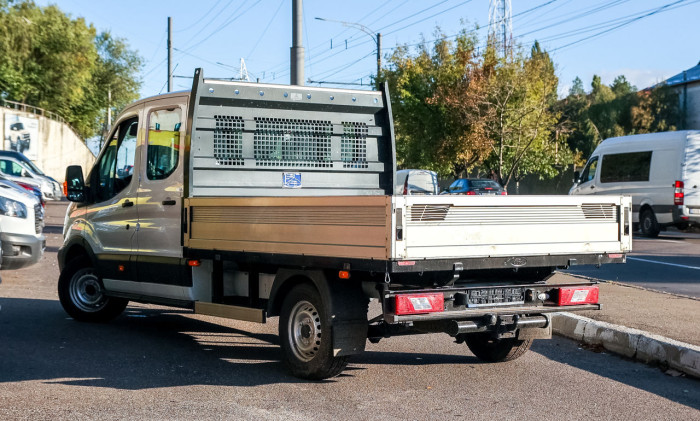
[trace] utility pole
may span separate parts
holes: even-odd
[[[382,38],[381,33],[377,33],[376,35],[377,55],[377,62],[376,85],[376,89],[377,91],[381,90],[379,79],[380,78],[381,66],[381,62],[382,42]]]
[[[293,5],[292,12],[292,45],[290,53],[290,65],[291,69],[290,82],[291,85],[304,85],[304,49],[302,39],[302,29],[303,11],[302,0],[292,0]]]
[[[167,65],[168,69],[167,82],[167,91],[170,92],[172,91],[173,82],[173,78],[172,73],[173,73],[172,64],[172,18],[168,16],[167,21],[168,30],[167,43]]]

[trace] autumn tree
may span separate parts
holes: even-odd
[[[63,116],[81,136],[88,137],[99,131],[101,116],[105,113],[107,105],[107,90],[111,89],[113,97],[123,105],[137,97],[139,83],[136,77],[141,65],[141,59],[127,47],[123,40],[115,39],[108,33],[97,33],[96,29],[81,18],[74,19],[64,13],[55,5],[40,7],[31,1],[10,2],[0,0],[0,94],[3,98],[38,106]]]
[[[382,76],[388,83],[390,88],[396,135],[398,164],[403,167],[416,167],[434,170],[443,175],[470,169],[485,159],[489,149],[489,142],[483,126],[483,113],[488,112],[483,106],[484,84],[481,65],[476,54],[476,38],[464,32],[453,41],[448,40],[438,32],[437,39],[431,49],[424,41],[418,48],[417,54],[412,55],[408,46],[398,46],[390,58],[388,68],[382,71]]]

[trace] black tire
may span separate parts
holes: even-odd
[[[659,235],[660,229],[659,225],[654,213],[651,209],[645,209],[640,215],[640,229],[642,234],[647,237],[655,238]]]
[[[337,376],[347,365],[347,357],[334,357],[333,352],[332,323],[327,310],[316,288],[308,284],[302,284],[293,288],[285,298],[282,305],[279,323],[279,334],[283,356],[283,360],[294,376],[305,379],[319,380]]]
[[[466,343],[472,353],[480,360],[491,363],[511,361],[520,357],[526,353],[530,348],[532,344],[532,339],[528,340],[518,340],[514,338],[495,339],[488,333],[475,333],[471,334],[467,334],[465,338]]]
[[[59,300],[65,311],[76,320],[84,322],[108,322],[122,313],[128,304],[128,300],[105,296],[102,281],[96,273],[89,260],[84,258],[77,258],[68,263],[60,275],[58,285]]]

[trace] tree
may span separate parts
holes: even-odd
[[[600,142],[610,137],[670,130],[675,130],[680,120],[678,94],[666,86],[661,85],[637,92],[637,88],[630,84],[623,75],[616,77],[610,86],[603,85],[599,76],[594,76],[591,85],[591,91],[588,95],[583,91],[581,80],[577,77],[568,96],[557,104],[557,108],[562,114],[559,125],[565,128],[563,132],[571,149],[580,153],[585,160]],[[584,163],[579,161],[576,165]]]
[[[528,174],[536,174],[543,178],[551,178],[559,172],[558,166],[570,163],[572,156],[565,143],[555,135],[555,127],[559,117],[554,108],[558,83],[553,64],[548,54],[542,50],[536,41],[529,56],[525,56],[521,53],[516,53],[512,59],[502,59],[495,61],[495,55],[487,56],[487,67],[493,68],[489,80],[487,100],[490,108],[494,111],[494,119],[487,121],[487,132],[492,141],[492,152],[485,163],[487,167],[495,172],[501,184],[506,185],[511,181],[518,181]],[[488,60],[494,61],[493,65],[488,65]]]
[[[437,31],[438,39],[431,50],[425,42],[421,43],[415,56],[411,55],[407,46],[399,46],[389,60],[389,67],[381,72],[383,78],[389,83],[395,124],[398,164],[404,167],[416,167],[434,170],[443,175],[452,174],[460,170],[469,169],[483,160],[488,149],[488,140],[485,136],[479,116],[481,101],[481,70],[475,53],[476,38],[463,32],[453,43]]]
[[[139,83],[135,76],[140,69],[140,59],[128,49],[122,40],[115,40],[107,33],[98,34],[94,27],[88,24],[81,18],[74,19],[60,11],[57,6],[38,7],[31,1],[23,1],[10,5],[4,0],[0,5],[0,95],[4,98],[34,105],[62,115],[81,136],[87,137],[94,134],[99,125],[96,117],[107,108],[107,96],[101,87],[114,86],[116,98],[132,100],[137,97]],[[118,62],[122,67],[109,65]]]

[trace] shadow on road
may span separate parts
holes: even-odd
[[[78,323],[67,316],[57,301],[0,298],[0,383],[33,380],[70,385],[103,387],[130,390],[195,385],[252,386],[266,384],[301,382],[288,374],[280,361],[276,335],[246,332],[184,316],[176,311],[162,311],[128,307],[126,313],[109,324]]]
[[[700,380],[690,378],[680,377],[673,379],[673,387],[669,387],[668,382],[659,382],[656,376],[641,375],[643,371],[660,369],[629,361],[625,361],[622,357],[606,353],[599,353],[583,349],[574,341],[556,337],[548,341],[535,341],[531,350],[553,361],[563,364],[643,390],[695,409],[700,409]]]

